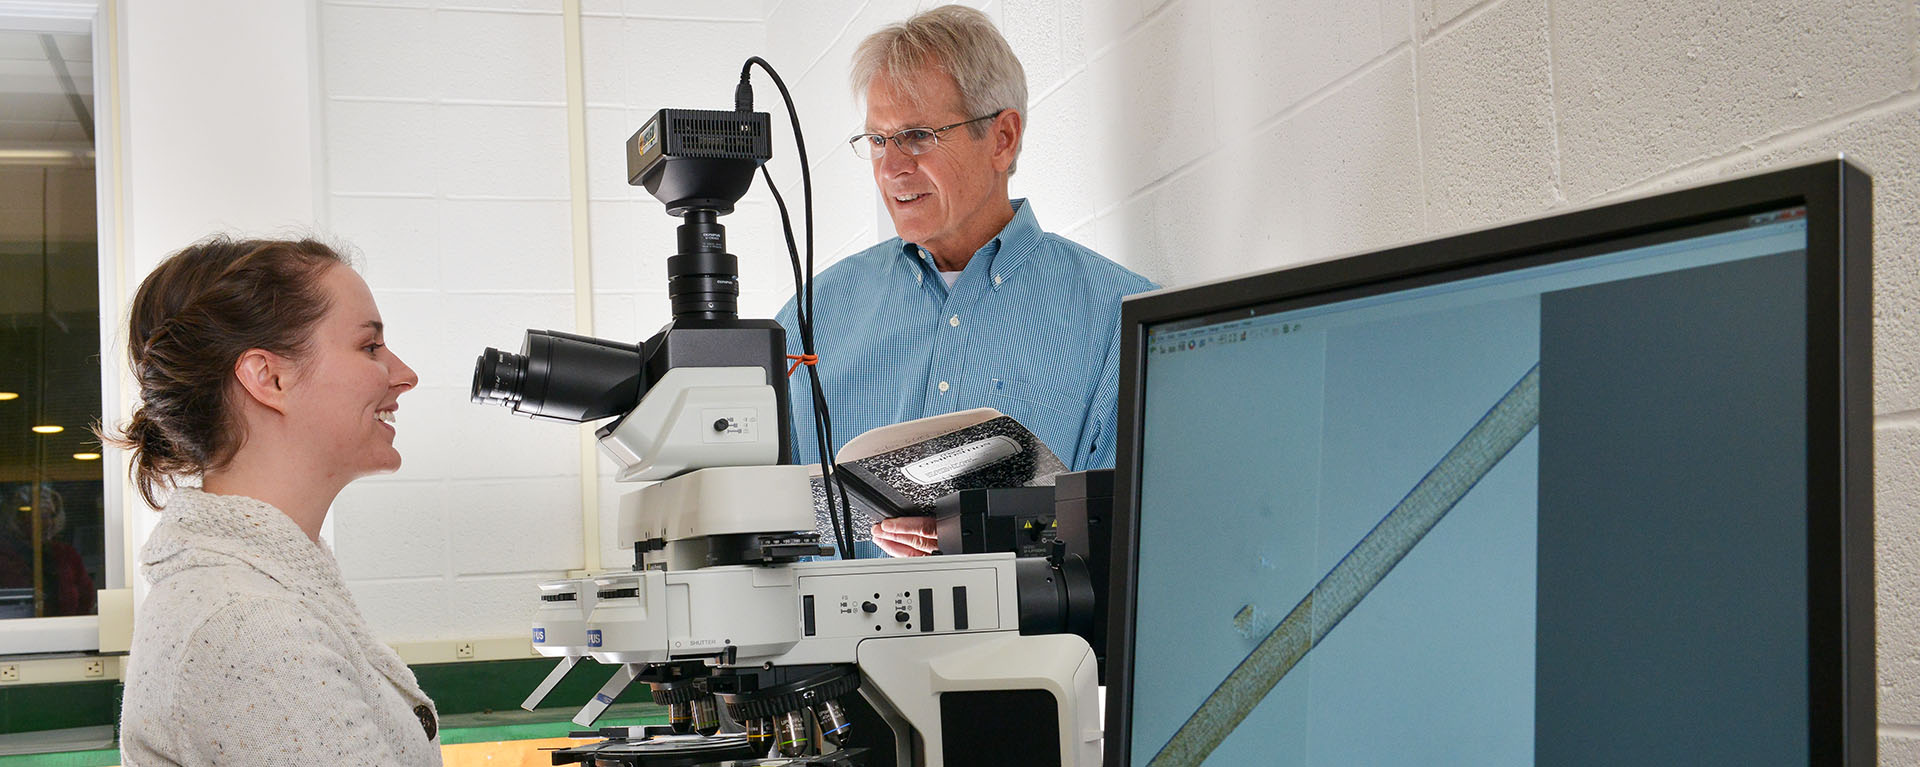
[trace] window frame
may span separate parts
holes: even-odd
[[[124,282],[125,266],[118,240],[118,150],[119,74],[115,69],[113,29],[109,25],[107,0],[0,0],[0,31],[89,35],[92,48],[92,77],[95,132],[94,157],[96,235],[98,244],[98,300],[102,318],[99,342],[101,411],[107,423],[124,410],[120,403],[125,368],[117,340],[122,312],[119,285]],[[0,619],[0,657],[99,651],[101,615]],[[126,589],[131,559],[126,549],[129,493],[126,482],[114,480],[126,472],[126,454],[121,450],[106,445],[101,451],[104,518],[102,590]],[[130,624],[131,615],[117,616]],[[96,609],[110,610],[106,603]]]

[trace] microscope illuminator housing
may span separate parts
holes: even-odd
[[[776,395],[763,369],[754,367],[671,368],[653,384],[644,400],[600,437],[602,448],[621,465],[616,479],[623,482],[667,479],[700,467],[773,465],[779,458],[781,438]]]

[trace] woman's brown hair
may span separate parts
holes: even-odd
[[[159,489],[173,487],[178,479],[225,467],[245,437],[233,414],[228,392],[240,355],[255,348],[297,360],[306,351],[313,327],[330,306],[318,279],[329,267],[347,260],[332,248],[314,240],[236,240],[216,235],[168,256],[142,283],[130,308],[128,352],[142,400],[118,436],[101,433],[103,441],[134,452],[130,473],[146,502],[157,509]]]

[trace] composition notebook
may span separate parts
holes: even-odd
[[[936,500],[963,489],[1053,485],[1054,477],[1067,469],[1057,456],[1024,425],[992,408],[979,408],[886,426],[866,432],[847,443],[837,454],[840,472],[855,517],[854,540],[867,540],[874,521],[887,517],[931,514]],[[823,483],[816,468],[813,485],[817,522],[825,544],[832,531]]]

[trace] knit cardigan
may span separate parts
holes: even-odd
[[[173,493],[161,521],[142,550],[143,572],[152,587],[136,618],[121,717],[121,751],[125,767],[183,765],[441,765],[436,712],[407,667],[391,649],[373,639],[345,585],[330,548],[312,540],[284,513],[258,500],[182,488]]]

